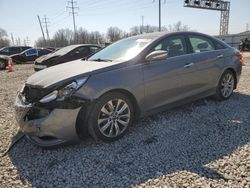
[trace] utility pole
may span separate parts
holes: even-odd
[[[12,32],[11,35],[12,44],[14,47],[15,44]]]
[[[77,5],[77,2],[73,0],[69,1],[68,0],[68,5],[70,6],[65,7],[72,10],[68,13],[72,14],[73,20],[74,30],[74,34],[76,42],[78,41],[77,38],[77,32],[75,20],[75,15],[78,13],[74,10],[77,9],[79,10],[79,7],[75,6]]]
[[[249,29],[249,23],[247,23],[246,26],[246,31],[250,30]]]
[[[40,26],[43,37],[45,44],[46,46],[46,41],[43,29],[41,22],[40,17],[37,15]]]
[[[158,6],[159,4],[159,29],[158,29],[160,33],[161,29],[161,3],[162,5],[161,0],[157,0],[159,1]],[[164,0],[164,3],[166,3],[166,0]],[[152,1],[155,2],[155,0]]]
[[[49,36],[48,27],[48,22],[49,24],[48,19],[46,16],[46,14],[43,19],[43,23],[45,24],[46,33],[47,37],[47,40],[49,40]]]

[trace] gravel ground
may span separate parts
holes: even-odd
[[[45,150],[32,145],[24,139],[17,143],[7,155],[0,159],[0,187],[134,187],[212,187],[250,187],[250,70],[250,57],[246,59],[249,63],[243,68],[243,74],[238,88],[230,100],[222,102],[218,102],[211,99],[202,100],[142,119],[134,126],[124,138],[114,143],[107,144],[103,143],[95,143],[91,138],[79,144],[51,150]],[[0,120],[0,153],[4,152],[17,130],[13,112],[13,104],[15,96],[17,90],[28,76],[33,73],[32,65],[17,65],[14,73],[0,72],[0,99],[1,103]]]

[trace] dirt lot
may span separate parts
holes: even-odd
[[[107,144],[101,143],[95,143],[91,138],[79,144],[51,150],[43,150],[32,145],[24,139],[17,143],[11,151],[4,157],[0,159],[0,187],[129,187],[133,186],[142,187],[244,187],[250,188],[250,55],[245,59],[249,62],[243,68],[243,73],[238,88],[230,100],[222,102],[218,102],[211,99],[202,100],[140,120],[129,132],[124,138],[114,143]],[[16,92],[27,77],[33,73],[33,65],[17,65],[14,73],[0,72],[0,106],[0,153],[4,152],[17,129],[13,112],[13,105]]]

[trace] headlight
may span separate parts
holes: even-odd
[[[23,93],[25,86],[25,84],[24,84],[17,90],[21,93]]]
[[[50,93],[41,99],[39,102],[43,103],[47,103],[56,99],[58,101],[62,101],[67,98],[69,97],[86,82],[88,78],[86,77],[84,78],[78,79],[69,84],[63,88],[59,90],[56,90]]]
[[[47,95],[40,100],[40,101],[38,102],[45,103],[55,100],[57,97],[58,91],[56,90],[52,92]]]

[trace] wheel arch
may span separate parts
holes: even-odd
[[[123,94],[129,98],[132,104],[135,111],[135,116],[136,118],[140,116],[141,111],[139,107],[139,105],[137,101],[135,96],[129,91],[125,89],[117,88],[119,89],[112,89],[105,92],[99,97],[102,97],[103,95],[107,95],[106,94],[115,92]]]
[[[234,89],[238,88],[237,87],[238,79],[237,78],[237,74],[235,70],[233,68],[229,67],[230,68],[226,68],[223,73],[226,71],[231,71],[233,74],[235,81]]]
[[[238,81],[237,74],[234,68],[230,67],[228,67],[226,68],[222,71],[220,76],[219,77],[217,81],[217,85],[218,85],[221,78],[223,74],[227,71],[228,71],[232,72],[235,80],[234,90],[235,88],[236,90]]]
[[[125,89],[121,89],[120,88],[116,89],[111,89],[104,92],[96,99],[90,101],[86,104],[82,106],[77,116],[76,122],[75,126],[77,134],[80,137],[78,138],[85,139],[88,135],[89,137],[87,121],[91,111],[92,111],[93,105],[96,101],[99,98],[107,94],[117,92],[115,93],[120,93],[128,97],[132,104],[135,112],[135,121],[140,117],[141,111],[138,103],[134,95],[129,91]]]

